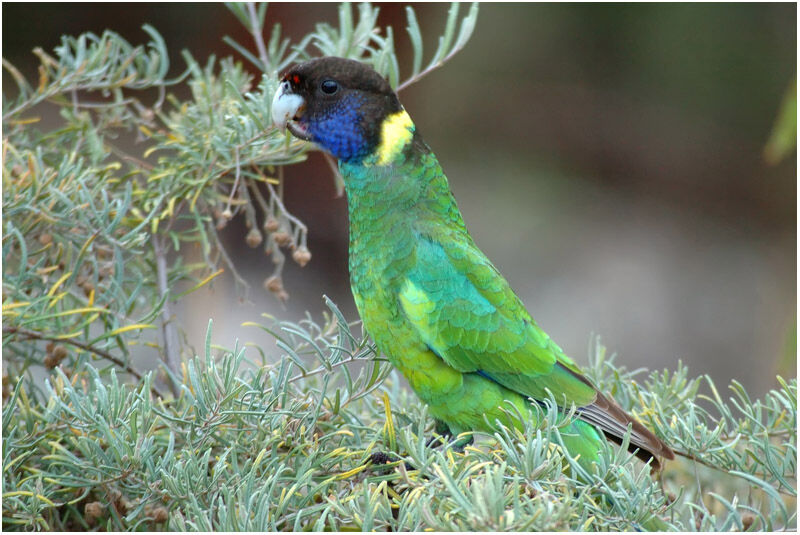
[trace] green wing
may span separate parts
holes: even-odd
[[[427,345],[449,365],[462,372],[479,372],[508,388],[535,399],[547,398],[546,387],[556,396],[556,400],[583,406],[592,403],[596,397],[596,391],[582,376],[577,367],[532,319],[505,280],[463,230],[455,229],[438,240],[430,235],[420,235],[416,250],[416,262],[408,273],[399,295],[401,309]]]

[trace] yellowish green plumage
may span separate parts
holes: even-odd
[[[497,421],[520,427],[523,423],[508,416],[514,412],[527,417],[531,404],[552,396],[563,407],[577,406],[579,419],[561,434],[568,452],[587,468],[598,458],[603,433],[618,441],[631,426],[631,441],[643,458],[673,457],[670,449],[620,408],[613,400],[602,395],[584,378],[576,364],[537,326],[504,278],[477,247],[466,229],[441,167],[389,85],[367,66],[336,58],[325,58],[299,65],[286,74],[272,109],[277,123],[286,124],[298,136],[314,141],[339,159],[339,168],[346,186],[350,223],[349,265],[353,295],[363,323],[381,351],[404,376],[434,417],[446,423],[454,434],[474,430],[492,431]]]
[[[411,143],[414,126],[405,110],[385,119],[382,139],[374,154],[357,165],[339,164],[347,188],[350,223],[350,269],[352,290],[362,321],[382,353],[401,371],[420,399],[429,405],[431,415],[448,424],[454,434],[474,430],[491,431],[495,421],[521,426],[507,417],[511,402],[523,416],[529,413],[530,397],[545,399],[549,388],[554,394],[569,393],[569,401],[582,406],[594,400],[594,389],[557,368],[557,364],[576,369],[574,364],[529,317],[522,304],[496,269],[475,245],[465,227],[438,161],[432,153],[421,155],[403,150]],[[574,454],[596,460],[600,437],[594,428],[577,421],[573,429],[565,431],[565,441]],[[589,449],[580,447],[586,439],[593,443]],[[397,125],[402,124],[406,134],[398,132]],[[475,372],[480,371],[492,376],[492,380]],[[568,434],[582,435],[578,442]]]

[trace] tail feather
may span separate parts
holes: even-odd
[[[675,458],[674,452],[661,440],[642,424],[631,416],[611,398],[607,397],[597,390],[587,378],[573,370],[566,368],[578,379],[593,388],[596,393],[595,402],[577,409],[579,418],[600,428],[609,439],[620,445],[630,424],[631,428],[630,443],[628,449],[646,462],[652,459],[652,466],[654,470],[661,470],[661,457],[670,460]]]
[[[636,455],[644,461],[653,460],[652,467],[659,471],[661,458],[674,459],[674,453],[666,444],[643,425],[624,411],[615,401],[598,392],[596,400],[591,404],[578,409],[579,418],[600,428],[608,438],[620,444],[630,425],[631,429],[629,451],[636,451]]]

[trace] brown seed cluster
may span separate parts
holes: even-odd
[[[104,506],[98,501],[87,502],[84,508],[84,517],[88,524],[94,525],[97,520],[102,517],[103,514]]]
[[[292,241],[291,235],[284,230],[278,230],[272,234],[273,239],[275,243],[282,247],[288,246]]]
[[[9,375],[7,371],[3,369],[2,376],[2,401],[4,402],[10,398],[12,393],[11,380]]]
[[[302,268],[309,262],[311,258],[311,253],[305,246],[301,246],[294,251],[292,256],[295,262],[299,264]]]
[[[280,226],[279,222],[271,216],[267,218],[264,224],[264,230],[268,233],[272,233],[278,230]]]
[[[252,228],[248,233],[245,240],[248,246],[252,248],[258,247],[263,241],[263,237],[260,231],[256,228]]]
[[[285,290],[280,276],[274,275],[267,278],[264,282],[264,287],[269,291],[276,295],[280,300],[285,301],[289,298],[288,294]]]
[[[67,348],[62,345],[57,345],[51,342],[46,345],[46,355],[43,362],[48,369],[53,369],[61,363],[68,354]]]
[[[144,508],[144,515],[156,523],[163,523],[167,521],[169,517],[168,510],[163,506],[154,506],[150,504],[146,504]]]

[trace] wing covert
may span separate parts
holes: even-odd
[[[416,252],[416,262],[401,288],[399,298],[402,310],[428,346],[452,367],[462,372],[480,372],[506,387],[528,396],[541,399],[547,387],[557,396],[566,394],[568,401],[581,405],[593,402],[595,389],[581,378],[579,370],[535,323],[503,277],[468,237],[450,235],[440,243],[428,237],[420,236]]]

